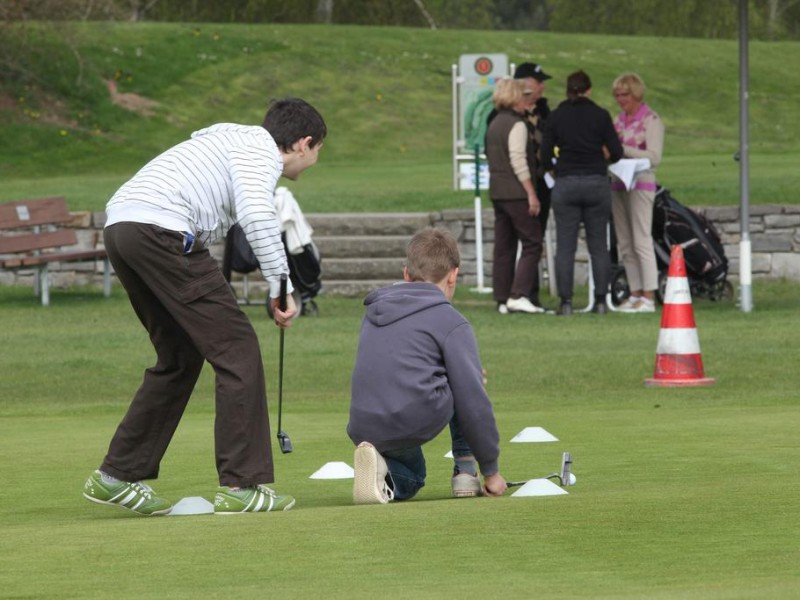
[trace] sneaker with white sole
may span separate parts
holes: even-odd
[[[497,312],[502,315],[507,315],[509,312],[507,306],[503,303],[499,303],[497,307]]]
[[[632,301],[630,297],[621,303],[617,309],[618,312],[629,313],[655,313],[655,303],[651,301],[647,301],[641,298],[637,298]]]
[[[167,500],[157,496],[151,487],[140,481],[136,482],[127,482],[116,479],[96,469],[84,483],[83,496],[94,503],[109,505],[115,505],[141,515],[154,516],[168,514],[172,508],[172,504]]]
[[[353,500],[354,504],[385,504],[393,500],[393,492],[387,483],[388,467],[385,460],[370,442],[361,442],[354,451],[354,473]]]
[[[295,504],[295,499],[289,495],[281,496],[269,487],[262,485],[236,489],[224,486],[219,487],[214,498],[214,510],[215,514],[227,515],[260,512],[289,511]]]
[[[616,311],[625,313],[636,312],[642,301],[638,298],[628,297],[621,303],[616,307]]]
[[[482,487],[480,479],[477,475],[473,475],[468,473],[459,473],[452,476],[451,485],[452,493],[453,497],[473,497],[481,495]]]
[[[520,312],[530,314],[542,314],[546,312],[544,308],[535,305],[526,297],[515,298],[509,298],[506,303],[507,310],[512,313]]]
[[[654,302],[640,301],[636,307],[628,312],[641,313],[653,313],[656,311]]]

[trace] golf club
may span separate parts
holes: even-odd
[[[562,455],[562,463],[560,473],[554,473],[543,478],[546,479],[558,479],[561,486],[564,487],[575,484],[575,476],[571,473],[572,465],[572,457],[570,452],[564,452]],[[524,485],[532,480],[521,480],[517,481],[507,481],[506,484],[508,488]]]
[[[279,399],[278,422],[278,429],[277,438],[279,442],[280,449],[283,454],[287,454],[293,451],[292,443],[287,433],[282,430],[282,415],[283,381],[284,347],[285,330],[280,327],[279,338],[279,374],[278,389]],[[282,311],[286,311],[287,275],[282,274],[280,284],[279,309]]]

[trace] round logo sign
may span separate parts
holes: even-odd
[[[476,60],[474,67],[476,73],[480,75],[485,76],[491,73],[493,68],[493,63],[489,58],[485,57],[481,57]]]

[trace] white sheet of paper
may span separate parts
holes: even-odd
[[[651,165],[649,159],[644,158],[640,159],[622,159],[615,163],[609,165],[608,170],[622,181],[625,186],[626,190],[630,190],[637,175],[643,171],[650,169]]]

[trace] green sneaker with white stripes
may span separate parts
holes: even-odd
[[[215,514],[227,515],[232,514],[240,514],[256,512],[289,511],[295,504],[295,499],[290,495],[280,496],[272,489],[263,485],[234,490],[224,486],[220,487],[215,495],[214,502]]]
[[[84,485],[83,494],[90,501],[101,504],[115,505],[142,515],[149,516],[161,515],[169,513],[173,505],[165,499],[158,497],[150,487],[142,482],[127,482],[114,479],[96,470],[90,476]]]

